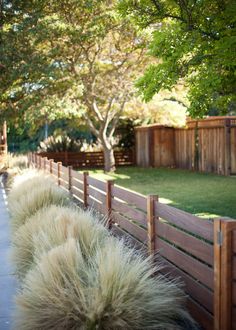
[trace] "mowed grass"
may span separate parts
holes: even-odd
[[[160,201],[204,218],[212,218],[222,216],[230,217],[236,219],[236,177],[227,177],[211,174],[191,172],[186,170],[161,168],[157,169],[151,168],[125,167],[119,167],[114,174],[108,175],[104,174],[102,170],[90,170],[90,175],[103,180],[110,179],[114,179],[118,185],[140,193],[145,195],[152,194],[159,195]]]

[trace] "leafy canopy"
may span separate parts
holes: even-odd
[[[190,103],[189,111],[192,116],[202,116],[215,109],[220,114],[224,114],[236,112],[236,98],[235,94],[236,86],[235,72],[236,62],[235,52],[236,48],[236,36],[235,32],[236,14],[236,2],[232,0],[120,0],[119,9],[124,16],[128,15],[133,20],[142,28],[149,28],[153,30],[152,41],[149,48],[149,54],[153,57],[158,59],[157,63],[151,64],[137,84],[144,99],[149,100],[162,89],[171,89],[182,77],[189,88],[188,96]]]

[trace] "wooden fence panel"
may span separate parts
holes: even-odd
[[[201,120],[191,120],[187,122],[187,128],[171,128],[158,125],[151,125],[144,127],[139,127],[135,129],[136,139],[136,150],[137,164],[144,167],[153,166],[158,167],[175,166],[178,168],[193,170],[198,170],[204,172],[210,172],[225,175],[236,174],[236,116],[229,116],[227,117],[211,117]]]
[[[56,162],[62,162],[63,165],[68,166],[72,166],[76,168],[85,168],[104,167],[104,157],[103,152],[97,152],[42,152],[39,154],[43,157],[51,158]],[[134,164],[134,154],[133,150],[122,150],[118,151],[115,151],[114,154],[117,167],[118,166],[126,165],[126,166]]]
[[[142,167],[146,167],[150,166],[150,159],[149,154],[150,156],[149,143],[149,131],[147,130],[141,130],[136,132],[135,139],[136,140],[135,143],[136,147],[135,148],[137,153],[136,154],[136,161],[137,165]]]
[[[187,129],[175,129],[175,157],[176,163],[175,161],[175,166],[179,168],[193,170],[191,169],[195,169],[195,129],[194,127],[190,127]]]
[[[174,140],[174,129],[172,128],[160,128],[158,129],[154,129],[153,132],[154,136],[153,137],[153,144],[151,152],[154,154],[152,166],[157,167],[165,167],[173,166],[175,165],[175,161]]]
[[[225,330],[236,328],[236,221],[229,219],[217,219],[213,221],[204,220],[179,209],[160,203],[157,196],[144,196],[115,185],[112,181],[104,182],[89,176],[87,172],[81,173],[72,170],[52,161],[47,161],[33,155],[29,159],[39,168],[48,170],[54,177],[58,184],[70,191],[72,195],[86,207],[92,207],[106,215],[110,229],[115,235],[125,238],[134,248],[141,249],[144,254],[151,254],[154,261],[163,266],[159,273],[171,278],[179,278],[184,284],[184,289],[188,297],[187,304],[189,311],[204,329]]]

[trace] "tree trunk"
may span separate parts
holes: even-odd
[[[104,146],[103,148],[105,149],[103,150],[104,156],[104,171],[107,172],[114,172],[116,170],[115,163],[114,151],[112,147],[108,148]]]

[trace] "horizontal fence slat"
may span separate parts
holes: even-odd
[[[60,181],[60,186],[64,187],[67,191],[68,189],[68,183],[63,180]]]
[[[97,179],[94,178],[90,176],[88,176],[87,179],[87,183],[90,185],[95,187],[100,190],[105,191],[106,191],[106,183]]]
[[[144,255],[145,254],[146,248],[143,244],[130,235],[125,231],[123,230],[119,227],[115,225],[112,225],[111,230],[111,232],[116,236],[125,239],[125,240],[128,244],[129,245],[136,249],[143,251]]]
[[[82,191],[78,189],[77,189],[73,186],[71,191],[73,195],[77,196],[79,199],[83,201],[84,199],[84,195]]]
[[[56,170],[58,169],[58,164],[54,162],[52,162],[52,168]]]
[[[122,228],[127,231],[133,236],[145,244],[147,243],[147,231],[138,226],[123,216],[115,212],[112,212],[112,220],[116,222]]]
[[[198,304],[195,302],[190,298],[188,298],[187,301],[187,306],[190,313],[195,320],[202,326],[204,330],[212,330],[214,325],[214,321],[213,316],[209,313],[203,308]]]
[[[155,215],[169,221],[177,226],[178,226],[185,230],[193,233],[212,242],[213,242],[213,222],[206,220],[201,219],[193,215],[165,204],[163,204],[157,201],[155,201]]]
[[[161,260],[160,258],[160,261],[163,266],[163,268],[159,272],[173,279],[179,278],[180,280],[184,282],[184,289],[186,293],[190,295],[190,296],[204,307],[211,313],[213,313],[213,292],[207,288],[177,267],[172,264],[166,260],[165,259]]]
[[[60,175],[60,177],[67,181],[68,181],[68,173],[64,172],[61,172]]]
[[[60,166],[60,170],[63,174],[67,174],[68,170],[68,168],[62,165]]]
[[[71,181],[72,186],[73,186],[83,191],[84,186],[82,182],[76,180],[75,181],[74,176]]]
[[[116,185],[112,187],[112,195],[120,199],[125,201],[129,204],[134,204],[138,206],[141,209],[145,211],[147,211],[147,199],[146,197],[128,190],[118,186]]]
[[[71,170],[71,174],[73,178],[78,179],[78,180],[83,182],[83,174],[78,172],[79,171]]]
[[[168,260],[173,263],[178,267],[189,274],[196,279],[208,287],[213,290],[214,285],[213,284],[213,269],[193,258],[166,242],[157,237],[156,242],[156,247],[160,254],[162,256]]]
[[[106,206],[105,207],[104,203],[100,203],[96,200],[90,196],[88,196],[87,201],[89,207],[92,208],[93,208],[102,213],[105,214],[107,213]]]
[[[106,195],[102,193],[103,192],[97,190],[93,187],[92,186],[88,186],[87,191],[89,196],[91,196],[103,203],[106,203]]]
[[[174,227],[164,223],[159,220],[158,219],[155,223],[156,230],[156,234],[185,250],[189,253],[209,264],[213,266],[214,256],[213,245],[208,244],[201,240],[187,234],[181,231]]]
[[[142,212],[129,206],[129,205],[112,198],[112,210],[115,211],[119,212],[130,218],[135,221],[144,226],[147,227],[147,221],[146,217],[148,216]]]

